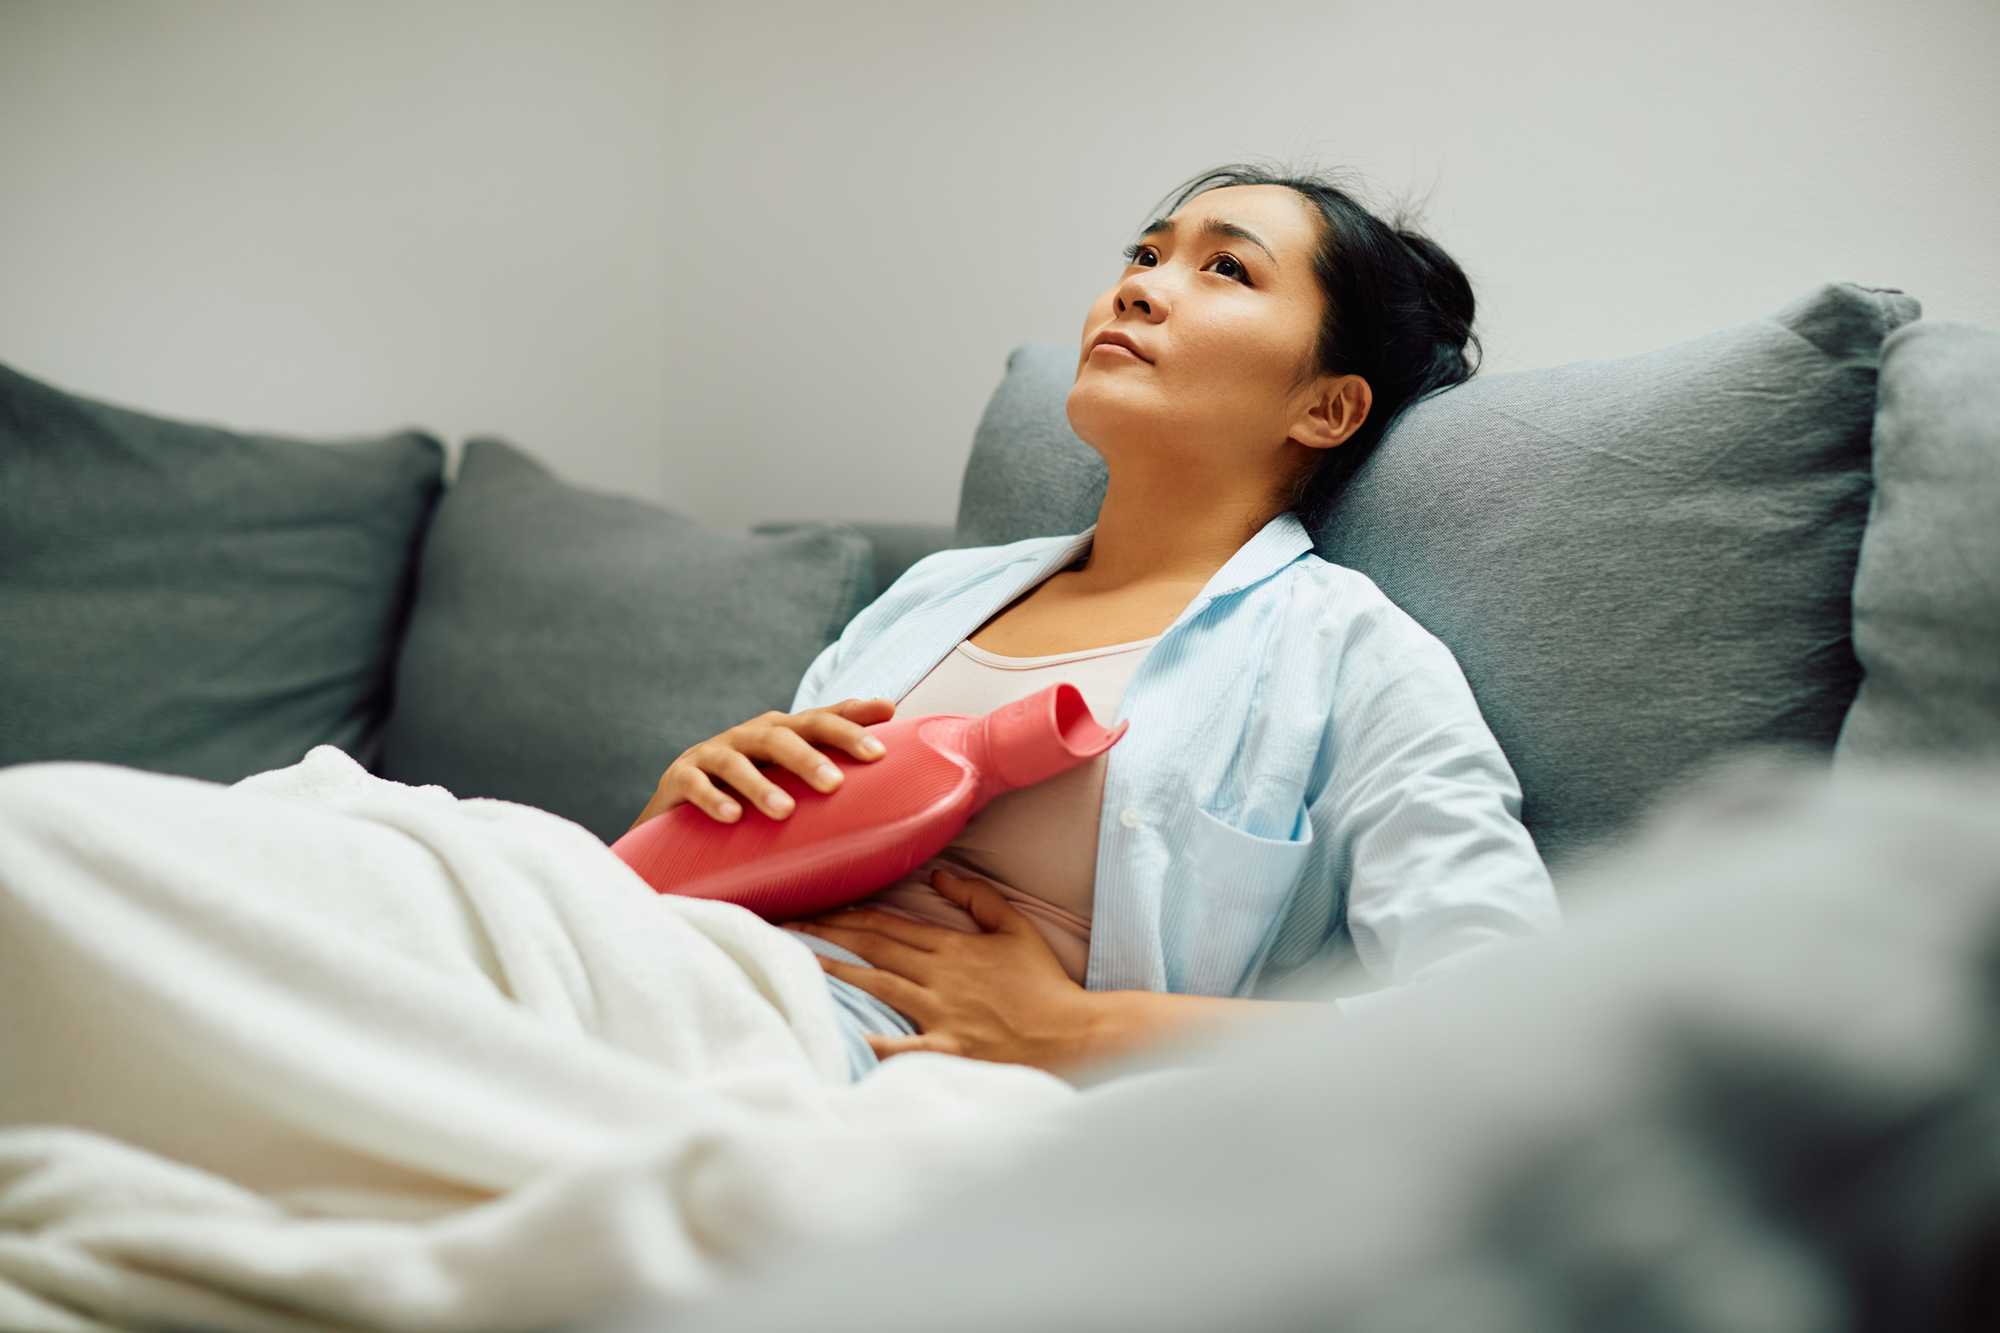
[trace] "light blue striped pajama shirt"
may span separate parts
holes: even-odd
[[[1105,766],[1086,987],[1256,997],[1307,962],[1349,954],[1385,989],[1415,982],[1481,945],[1555,929],[1561,918],[1547,870],[1520,818],[1521,787],[1449,649],[1387,598],[1367,575],[1320,558],[1296,514],[1279,512],[1212,575],[1136,666],[1116,717],[1132,723]],[[876,696],[899,699],[1000,609],[1086,553],[1096,525],[1077,533],[933,552],[912,564],[816,656],[799,683],[790,711]],[[828,974],[830,994],[851,1028],[909,1033],[915,1026],[873,996]],[[817,951],[860,961],[839,945],[792,933]],[[857,1078],[875,1060],[855,1031]],[[1346,1009],[1365,1008],[1381,991],[1335,1000]]]

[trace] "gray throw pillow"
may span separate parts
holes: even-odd
[[[771,536],[719,530],[645,501],[573,486],[501,439],[470,439],[425,541],[417,599],[395,679],[395,702],[378,775],[409,784],[438,783],[460,797],[492,797],[532,805],[571,819],[609,843],[628,830],[671,761],[686,747],[770,709],[785,709],[811,660],[861,608],[873,580],[870,543],[848,526],[828,523]]]
[[[1959,323],[1924,321],[1896,331],[1884,343],[1874,440],[1875,487],[1854,590],[1853,639],[1865,674],[1836,746],[1836,762],[1928,752],[2000,753],[2000,330]]]
[[[1920,302],[1898,290],[1827,282],[1770,315],[1650,352],[1477,378],[1408,410],[1351,480],[1333,516],[1314,535],[1321,556],[1361,571],[1452,650],[1524,788],[1523,818],[1550,866],[1611,835],[1701,761],[1746,744],[1794,744],[1829,752],[1860,677],[1849,639],[1850,595],[1868,502],[1876,368],[1884,336],[1921,314]],[[1075,375],[1076,348],[1066,343],[1018,346],[976,430],[958,512],[959,545],[994,544],[1088,527],[1105,492],[1103,460],[1069,430],[1064,405]]]
[[[161,418],[86,398],[0,365],[0,764],[68,760],[110,763],[224,783],[297,762],[314,744],[334,744],[366,763],[376,755],[399,632],[407,612],[418,544],[443,484],[444,446],[429,434],[410,429],[375,438],[310,441]]]

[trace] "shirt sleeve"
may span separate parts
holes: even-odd
[[[844,652],[851,647],[850,641],[854,627],[866,611],[853,617],[834,640],[823,647],[808,666],[797,687],[787,712],[796,713],[810,707],[818,706],[817,700],[827,681],[839,667]]]
[[[1433,978],[1489,945],[1555,930],[1562,918],[1548,870],[1520,818],[1522,795],[1516,775],[1493,735],[1455,658],[1446,646],[1377,591],[1346,621],[1331,713],[1308,807],[1316,838],[1326,837],[1336,889],[1327,945],[1349,944],[1361,966],[1387,989],[1335,1001],[1344,1011],[1361,1012],[1394,997],[1394,988]]]

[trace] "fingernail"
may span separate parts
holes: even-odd
[[[774,810],[790,809],[793,803],[790,797],[781,791],[771,793],[766,802],[768,808]]]
[[[832,764],[822,764],[815,771],[817,780],[824,782],[833,782],[840,779],[840,772]]]
[[[740,813],[740,809],[734,802],[723,802],[719,808],[721,813],[726,817],[734,817]]]
[[[861,743],[861,749],[866,754],[874,755],[882,753],[884,747],[880,741],[872,737],[864,739]]]

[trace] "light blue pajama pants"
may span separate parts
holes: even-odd
[[[915,1035],[917,1029],[905,1016],[872,994],[828,972],[826,978],[843,1034],[848,1046],[853,1081],[858,1081],[881,1062],[864,1037],[870,1032],[882,1035]],[[789,930],[791,936],[819,954],[864,967],[873,966],[848,949],[817,936]]]

